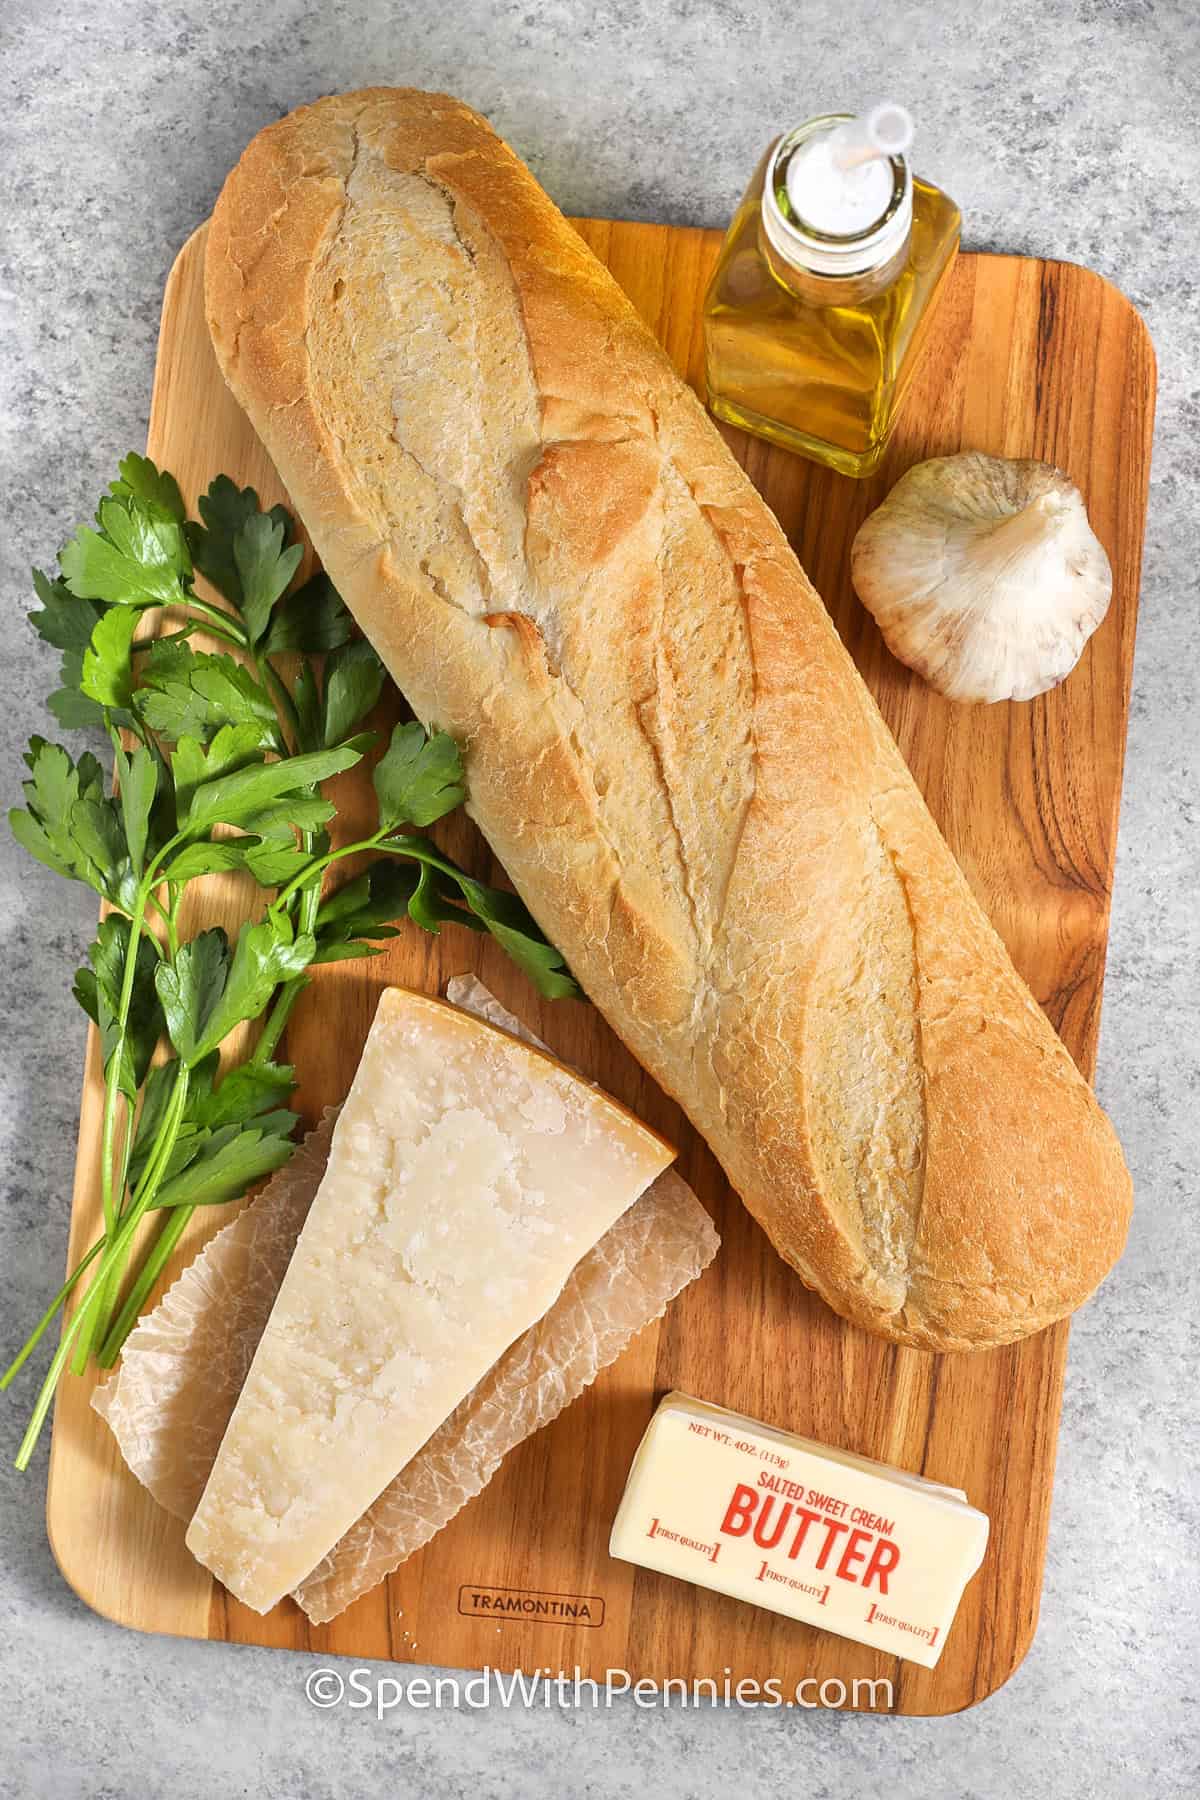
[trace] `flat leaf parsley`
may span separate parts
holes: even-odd
[[[143,456],[129,455],[95,515],[61,551],[57,576],[34,571],[34,630],[61,654],[60,684],[47,704],[61,727],[105,729],[113,747],[115,785],[96,758],[35,736],[26,755],[25,804],[8,815],[15,838],[47,868],[93,889],[107,909],[73,991],[98,1030],[106,1084],[98,1153],[104,1227],[0,1381],[7,1387],[88,1271],[92,1274],[52,1359],[15,1461],[26,1467],[62,1375],[93,1360],[110,1367],[196,1207],[228,1203],[286,1161],[294,1149],[293,1069],[275,1058],[288,1016],[314,964],[376,954],[404,918],[433,933],[449,922],[490,933],[547,998],[579,994],[563,961],[516,896],[470,878],[421,833],[464,801],[463,763],[453,738],[411,722],[397,727],[373,774],[378,823],[370,833],[334,850],[327,829],[336,813],[321,784],[358,764],[375,738],[361,729],[386,680],[383,667],[324,573],[292,588],[302,555],[289,513],[218,475],[190,520],[176,479]],[[243,876],[264,893],[262,908],[231,940],[220,926],[182,936],[181,903],[190,882],[217,871]],[[247,1061],[221,1069],[221,1045],[246,1021],[262,1023]],[[375,852],[364,872],[326,892],[326,873],[346,856]],[[153,1212],[160,1224],[130,1273],[138,1224]],[[221,606],[195,592],[197,573],[219,593]],[[156,635],[137,631],[154,610]],[[218,648],[196,648],[199,633]]]

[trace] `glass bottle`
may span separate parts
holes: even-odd
[[[859,160],[876,159],[869,188],[859,184],[859,220],[825,189],[814,191],[809,161],[829,143],[861,141],[863,122],[843,113],[810,119],[771,145],[756,171],[727,233],[703,309],[709,405],[717,417],[854,477],[870,475],[883,455],[939,296],[958,250],[961,220],[958,208],[944,192],[912,175],[904,155],[861,150]],[[807,221],[801,207],[821,219],[824,230]],[[863,193],[871,216],[861,224]],[[849,231],[828,228],[851,221]]]

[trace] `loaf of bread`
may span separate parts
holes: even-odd
[[[780,1253],[840,1314],[900,1342],[941,1349],[996,1345],[1036,1331],[1078,1307],[1121,1253],[1130,1207],[1130,1181],[1112,1128],[975,901],[836,631],[771,514],[631,306],[523,165],[479,116],[451,98],[407,90],[371,90],[323,100],[263,130],[228,179],[211,222],[206,269],[207,312],[220,366],[269,451],[324,564],[419,717],[452,733],[465,751],[471,813],[531,911],[629,1050],[685,1110]]]

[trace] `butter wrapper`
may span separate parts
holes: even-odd
[[[638,1448],[609,1542],[613,1556],[813,1625],[931,1668],[938,1662],[966,1583],[980,1566],[987,1545],[990,1521],[960,1491],[843,1450],[833,1449],[675,1391],[662,1400]]]

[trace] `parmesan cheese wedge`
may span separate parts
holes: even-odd
[[[672,1149],[612,1100],[547,1056],[467,1014],[427,996],[392,988],[384,991],[357,1073],[334,1132],[329,1161],[188,1532],[188,1547],[245,1605],[264,1613],[307,1575],[400,1471],[512,1342],[547,1312],[574,1266],[673,1159]]]

